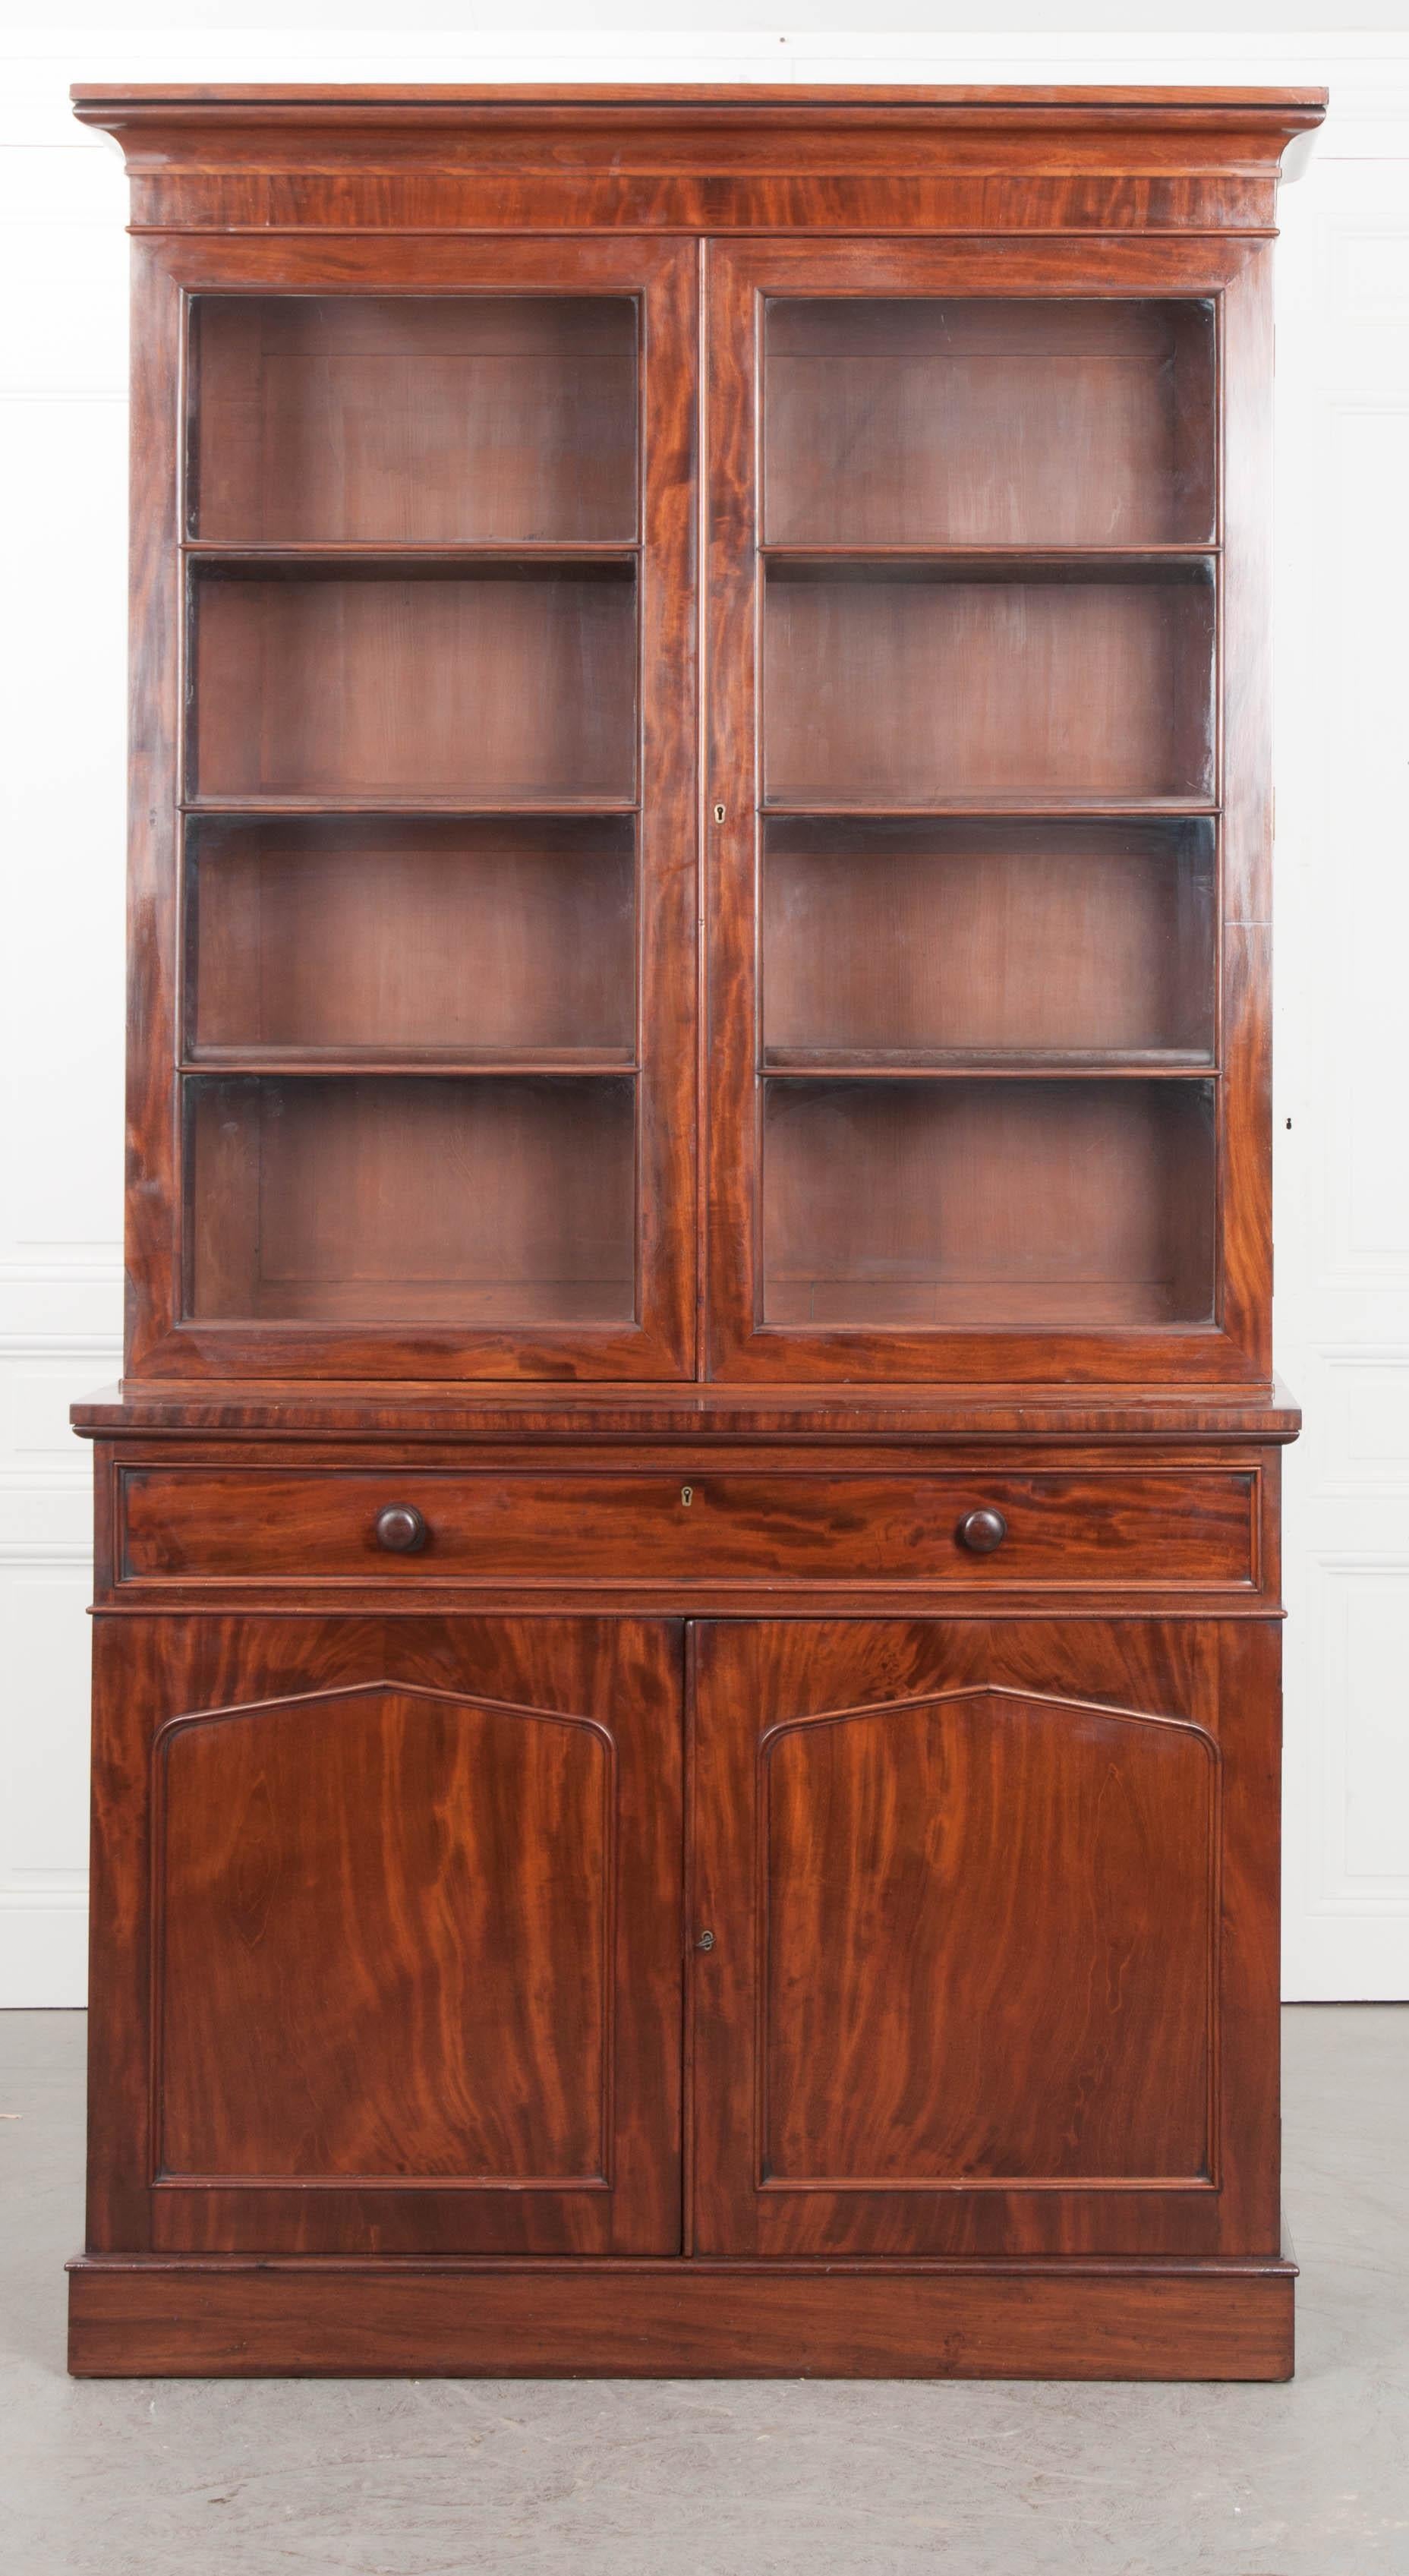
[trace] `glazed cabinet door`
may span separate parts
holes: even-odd
[[[132,1373],[184,1377],[672,1379],[694,1370],[695,623],[696,255],[684,245],[623,240],[340,242],[175,242],[140,253],[136,388],[139,559],[135,629]]]
[[[679,2243],[681,1633],[670,1625],[494,1619],[203,1619],[98,1621],[90,2246],[284,2253],[671,2253]]]
[[[1166,1384],[1266,1377],[1268,1101],[1260,1032],[1267,967],[1268,785],[1262,667],[1267,269],[1244,245],[753,240],[711,244],[709,278],[709,780],[710,1370],[721,1378]]]
[[[761,2256],[1275,2251],[1277,2246],[1276,1629],[1251,1623],[1034,1622],[799,1623],[702,1627],[693,1633],[693,2111],[696,2251]]]

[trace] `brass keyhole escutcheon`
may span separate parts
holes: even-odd
[[[682,1485],[680,1498],[683,1506],[688,1507],[692,1504],[694,1497],[692,1485]]]
[[[723,803],[716,803],[713,810],[713,819],[717,825],[722,825],[726,818],[726,809]]]

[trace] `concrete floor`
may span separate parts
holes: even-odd
[[[595,2576],[1056,2576],[1409,2576],[1409,2007],[1302,2007],[1286,2014],[1286,2202],[1301,2264],[1298,2379],[1288,2387],[864,2383],[70,2382],[63,2373],[63,2259],[81,2240],[82,2015],[0,2015],[0,2567],[9,2576]]]

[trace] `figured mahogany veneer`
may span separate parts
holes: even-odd
[[[557,1587],[569,1582],[678,1588],[723,1581],[775,1590],[781,1583],[1002,1588],[1101,1592],[1254,1590],[1258,1582],[1260,1497],[1256,1473],[1108,1470],[1037,1474],[950,1475],[747,1473],[728,1466],[684,1473],[588,1472],[569,1457],[549,1472],[496,1468],[474,1475],[415,1467],[374,1471],[132,1466],[119,1470],[116,1563],[118,1587],[371,1581]],[[377,1532],[377,1516],[391,1502],[420,1512],[426,1535],[410,1564],[389,1555]],[[999,1512],[1006,1527],[999,1546],[976,1554],[960,1530],[973,1512]]]
[[[1132,2259],[932,2262],[924,2264],[682,2263],[340,2263],[335,2267],[277,2261],[87,2258],[71,2266],[70,2369],[84,2376],[130,2377],[139,2352],[149,2373],[166,2376],[561,2376],[568,2348],[573,2376],[829,2377],[1278,2381],[1292,2376],[1294,2261],[1181,2262]]]
[[[629,1620],[421,1620],[388,1637],[376,1620],[223,1620],[207,1616],[103,1625],[94,1674],[107,1757],[98,1808],[99,1876],[108,1884],[141,1862],[151,1910],[120,1926],[99,1901],[104,1983],[118,2021],[99,2010],[92,2068],[108,2136],[94,2169],[95,2229],[105,2243],[180,2251],[672,2252],[680,2246],[680,1632]]]
[[[1267,1749],[1242,1697],[1275,1671],[1276,1631],[1201,1623],[1018,1627],[821,1621],[708,1627],[695,1633],[694,1900],[717,1945],[694,1979],[696,2247],[712,2255],[1275,2249],[1279,2217],[1268,2168],[1246,2146],[1271,2147],[1260,2067],[1240,2062],[1236,2036],[1262,2014],[1268,1961],[1222,1913],[1226,1886],[1260,1869],[1254,1805]]]
[[[96,1454],[89,2228],[71,2283],[71,2367],[86,2373],[709,2372],[1279,2379],[1292,2369],[1292,2260],[1279,2231],[1277,2073],[1278,1466],[1299,1417],[1270,1374],[1268,519],[1272,237],[1280,156],[1321,119],[1320,92],[81,89],[76,112],[122,142],[132,182],[134,289],[128,1327],[123,1388],[74,1412]]]

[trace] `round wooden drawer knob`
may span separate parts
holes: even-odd
[[[411,1553],[423,1548],[427,1535],[427,1525],[423,1516],[414,1506],[388,1505],[378,1514],[375,1525],[376,1537],[383,1547],[394,1553]]]
[[[1007,1524],[1003,1514],[991,1508],[978,1508],[967,1513],[959,1524],[957,1535],[961,1544],[973,1553],[990,1554],[1002,1544],[1007,1534]]]

